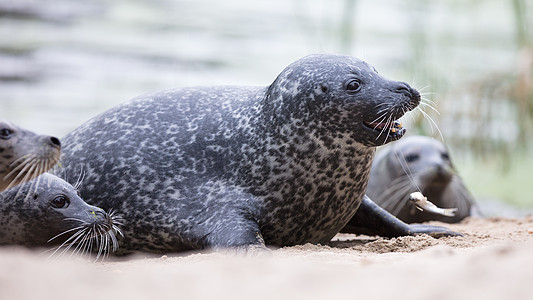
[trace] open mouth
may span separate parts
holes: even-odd
[[[380,122],[363,122],[365,126],[375,131],[382,133],[387,133],[387,131],[391,134],[402,134],[405,130],[402,126],[401,122],[397,120],[396,121],[390,122],[378,123]]]

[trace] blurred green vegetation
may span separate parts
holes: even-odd
[[[513,0],[507,2],[506,10],[500,12],[500,15],[510,14],[510,20],[514,20],[514,44],[502,46],[513,58],[500,68],[494,68],[462,74],[450,74],[435,68],[435,58],[429,52],[434,51],[453,53],[452,45],[440,44],[437,51],[431,38],[435,33],[427,29],[432,10],[443,2],[415,1],[411,2],[414,13],[411,38],[412,55],[410,69],[412,73],[424,79],[433,94],[431,98],[436,102],[440,115],[428,110],[428,113],[443,126],[447,143],[463,152],[471,152],[475,157],[489,160],[496,159],[506,161],[500,166],[508,166],[517,160],[513,158],[515,152],[531,150],[533,134],[531,130],[533,123],[533,40],[531,28],[533,24],[533,8],[528,0]],[[423,117],[419,116],[415,125],[420,133],[429,135],[427,124]],[[465,38],[472,38],[472,43],[466,47],[483,49],[484,44],[475,40],[477,32]],[[480,5],[480,1],[469,1],[472,6]],[[449,5],[456,5],[457,1],[448,1]],[[489,60],[484,62],[490,66],[493,62]],[[493,35],[492,39],[497,39],[499,35]],[[457,31],[457,36],[463,35]]]
[[[533,157],[528,153],[520,152],[514,154],[511,160],[513,167],[507,169],[502,167],[500,162],[496,160],[488,160],[481,162],[479,160],[457,161],[459,164],[458,170],[465,180],[467,185],[473,194],[483,202],[483,199],[490,200],[500,200],[518,207],[529,209],[533,208],[532,181]]]
[[[401,2],[402,13],[407,14],[407,28],[408,50],[401,59],[400,68],[406,71],[405,78],[414,77],[415,84],[433,103],[438,112],[425,108],[426,112],[438,125],[444,137],[444,142],[451,148],[463,177],[474,194],[481,199],[498,199],[522,207],[533,208],[533,107],[533,27],[533,1],[526,0],[492,1],[434,1],[414,0]],[[412,132],[441,138],[439,133],[422,114],[416,114]],[[354,1],[346,0],[346,9],[352,9]],[[443,21],[443,11],[448,21]],[[365,26],[358,22],[354,26]],[[352,26],[350,22],[346,22],[346,26]]]

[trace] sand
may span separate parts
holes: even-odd
[[[94,263],[87,258],[71,257],[50,257],[41,250],[6,247],[0,248],[0,299],[233,299],[330,299],[335,298],[356,299],[533,299],[533,290],[529,284],[533,279],[533,217],[511,219],[499,218],[480,219],[470,218],[459,224],[449,225],[436,222],[431,224],[447,226],[464,234],[464,237],[434,239],[428,236],[405,237],[390,239],[340,234],[328,245],[304,245],[277,249],[267,253],[244,256],[224,253],[194,253],[159,256],[138,255]]]

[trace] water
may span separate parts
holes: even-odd
[[[469,86],[468,81],[487,76],[493,72],[512,70],[516,53],[510,4],[496,1],[487,3],[476,1],[384,1],[357,0],[329,1],[324,0],[260,1],[228,0],[224,1],[120,0],[89,0],[79,1],[55,0],[0,0],[0,11],[11,11],[0,15],[0,116],[35,131],[62,136],[86,120],[110,107],[146,92],[180,86],[227,84],[250,85],[269,85],[284,67],[294,60],[311,53],[328,52],[351,54],[369,61],[386,77],[407,81],[436,94],[432,95],[442,115],[450,116],[451,120],[442,119],[444,136],[453,135],[458,129],[454,124],[454,115],[446,113],[457,107],[457,99],[448,100],[444,97],[455,91],[466,91]]]
[[[194,0],[0,0],[0,116],[36,132],[62,136],[92,117],[115,105],[147,92],[180,86],[234,84],[241,85],[269,85],[284,67],[293,61],[310,53],[327,52],[350,54],[370,62],[386,77],[408,82],[428,93],[427,97],[435,102],[441,116],[429,111],[442,130],[446,143],[452,147],[454,156],[472,153],[472,142],[480,137],[493,143],[515,147],[519,134],[519,110],[507,101],[513,92],[508,80],[517,76],[516,70],[527,67],[520,58],[511,1],[407,0],[294,0],[260,1],[228,0],[222,1]],[[531,195],[531,187],[516,186],[515,181],[494,173],[491,186],[511,186],[497,195],[511,200]],[[430,123],[421,120],[420,114],[411,114],[406,119],[410,133],[423,132],[431,135]],[[497,94],[497,102],[485,95],[486,90],[498,86],[503,81],[507,92]],[[466,180],[475,187],[483,165],[477,165],[473,175]],[[533,1],[525,0],[531,29]],[[488,191],[482,185],[475,193],[479,194]],[[501,155],[508,158],[508,151]]]

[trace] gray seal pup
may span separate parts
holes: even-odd
[[[0,119],[0,192],[14,186],[30,180],[47,171],[57,163],[60,157],[61,147],[60,141],[55,137],[36,134],[8,122]]]
[[[126,221],[123,227],[125,238],[121,243],[121,251],[173,252],[209,248],[249,249],[310,243],[328,243],[362,207],[365,215],[357,226],[395,235],[422,233],[439,234],[455,234],[445,228],[432,226],[410,226],[391,216],[365,196],[365,192],[375,147],[399,139],[405,131],[397,120],[406,112],[415,108],[420,102],[420,94],[406,83],[384,79],[370,64],[350,56],[321,54],[304,57],[285,68],[269,87],[209,86],[172,89],[141,96],[107,111],[85,123],[64,137],[63,166],[66,173],[86,172],[80,192],[87,202],[105,209],[114,209],[123,214]]]
[[[456,223],[471,215],[480,216],[479,209],[473,197],[464,184],[454,166],[447,148],[443,143],[433,138],[422,136],[410,136],[388,146],[377,154],[372,166],[367,193],[376,203],[403,221],[409,223],[417,223],[434,220],[450,223]],[[446,216],[419,210],[409,199],[409,193],[420,190],[427,199],[440,208],[457,208],[454,216]]]
[[[121,235],[121,217],[113,213],[107,213],[100,208],[89,205],[77,195],[77,191],[73,186],[61,179],[49,173],[43,173],[39,178],[39,182],[35,179],[0,193],[0,245],[20,245],[28,247],[57,247],[56,251],[64,251],[73,250],[78,253],[95,252],[98,256],[104,256],[118,248],[117,236]]]

